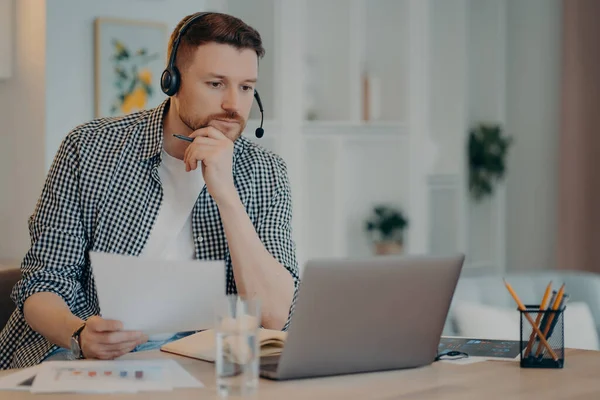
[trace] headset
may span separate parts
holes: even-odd
[[[205,16],[214,13],[208,12],[202,12],[194,15],[181,27],[174,41],[168,64],[161,76],[161,89],[166,95],[171,96],[177,92],[179,88],[181,79],[180,74],[175,64],[177,50],[182,37],[192,23]],[[264,134],[263,124],[264,114],[262,103],[258,92],[254,89],[254,98],[256,99],[261,115],[260,127],[256,129],[255,134],[257,138],[261,138]]]

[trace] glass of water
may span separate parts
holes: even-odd
[[[215,326],[216,342],[216,381],[218,394],[222,397],[235,396],[251,396],[257,392],[259,379],[259,354],[260,302],[256,299],[247,299],[234,295],[227,295],[217,307]]]

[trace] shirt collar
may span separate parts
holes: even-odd
[[[141,133],[140,161],[145,161],[158,155],[159,157],[163,146],[163,127],[164,113],[169,103],[170,98],[167,98],[156,108],[149,110],[149,114]]]

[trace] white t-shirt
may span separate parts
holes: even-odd
[[[202,174],[201,165],[194,171],[186,172],[184,162],[171,156],[163,148],[162,155],[162,162],[158,168],[158,172],[163,189],[163,198],[158,215],[141,256],[171,260],[186,260],[195,259],[195,248],[192,227],[192,211],[196,201],[205,183]]]
[[[200,164],[195,171],[186,172],[184,162],[171,156],[163,149],[162,154],[162,161],[159,167],[158,172],[163,190],[163,197],[157,217],[141,256],[169,260],[188,260],[195,259],[195,247],[192,226],[192,211],[199,194],[205,185]],[[176,333],[150,335],[149,341],[159,341],[168,339]]]

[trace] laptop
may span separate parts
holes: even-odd
[[[260,375],[266,379],[283,380],[411,368],[429,365],[434,361],[451,302],[464,261],[464,254],[450,257],[416,256],[380,256],[361,259],[346,259],[312,260],[306,264],[292,320],[288,329],[288,334],[282,353],[278,356],[261,358]]]

